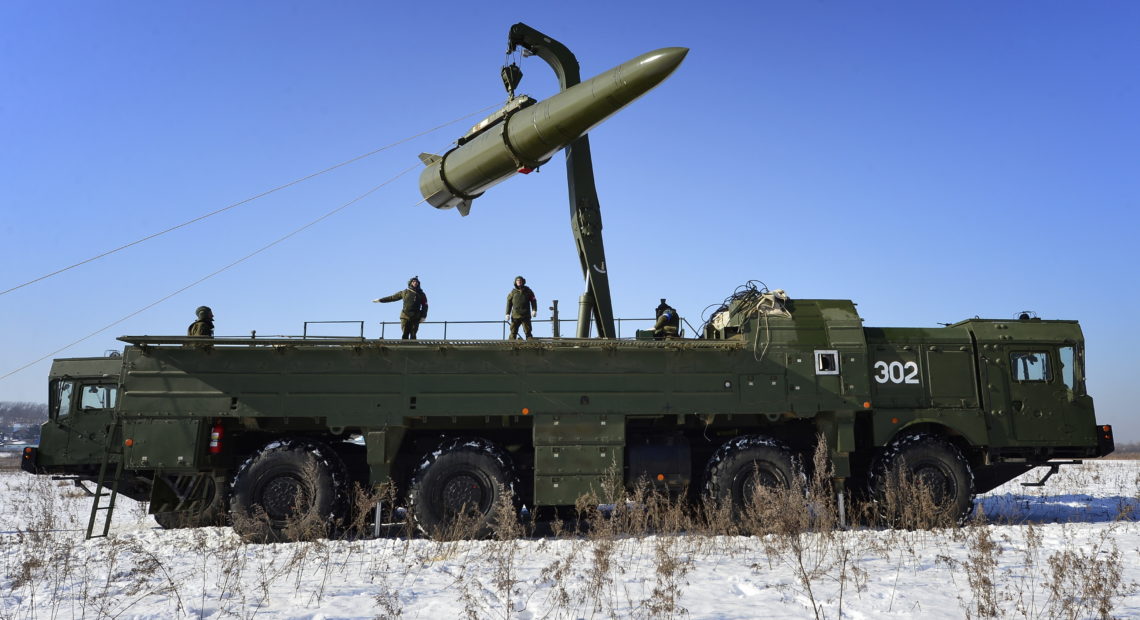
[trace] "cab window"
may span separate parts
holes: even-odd
[[[80,396],[80,409],[84,411],[94,409],[107,409],[114,408],[117,402],[117,394],[118,390],[117,386],[109,385],[91,385],[83,387]]]
[[[71,411],[72,396],[74,389],[74,381],[56,380],[52,385],[50,392],[51,413],[55,419],[63,419],[70,415]]]
[[[1051,378],[1051,373],[1049,365],[1049,357],[1047,352],[1012,352],[1011,357],[1011,364],[1014,380],[1018,382],[1048,382]]]
[[[1070,391],[1074,391],[1076,383],[1075,369],[1076,365],[1075,352],[1074,347],[1068,346],[1064,346],[1059,349],[1060,375],[1061,379]]]

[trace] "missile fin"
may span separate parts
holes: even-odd
[[[469,214],[472,202],[469,200],[464,200],[456,205],[457,208],[461,215],[465,217]]]
[[[442,158],[441,156],[429,153],[420,153],[418,157],[425,166],[429,166],[441,160]]]

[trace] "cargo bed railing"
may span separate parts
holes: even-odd
[[[365,333],[367,326],[365,321],[353,320],[304,321],[301,335],[260,335],[254,330],[247,336],[220,336],[210,339],[197,337],[155,336],[125,336],[118,339],[135,344],[186,344],[210,342],[217,344],[251,344],[266,345],[284,342],[294,343],[299,340],[324,342],[345,341],[363,342],[369,340]],[[419,340],[458,342],[506,340],[509,332],[509,322],[504,320],[480,320],[476,321],[424,321],[420,323]],[[558,319],[559,331],[554,330],[555,319],[532,319],[533,332],[536,339],[581,340],[576,338],[554,337],[552,333],[575,333],[563,331],[565,324],[576,324],[576,320]],[[626,331],[630,331],[630,325],[635,326],[634,333],[639,329],[652,329],[656,320],[652,318],[615,318],[618,340],[633,340],[635,333],[622,337],[622,326],[627,324]],[[400,321],[381,321],[378,340],[398,340],[401,330]],[[351,334],[322,334],[315,331],[351,325]],[[679,336],[684,339],[686,333],[695,334],[699,333],[686,319],[682,318],[683,328]],[[394,334],[388,334],[389,328],[393,328]],[[595,337],[584,340],[600,340]],[[159,337],[163,342],[154,341]]]

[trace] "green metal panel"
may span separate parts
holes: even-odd
[[[886,445],[907,428],[919,425],[931,425],[948,428],[951,434],[962,435],[971,445],[982,446],[991,445],[985,416],[977,409],[893,409],[888,412],[877,412],[873,419],[873,443],[877,446]]]
[[[613,479],[605,475],[573,475],[557,476],[535,475],[535,502],[539,505],[574,505],[580,497],[593,495],[598,501],[605,502],[613,501],[612,494]]]
[[[929,400],[924,386],[922,368],[919,364],[920,353],[913,344],[900,344],[891,342],[869,345],[871,350],[869,358],[870,370],[871,401],[876,408],[920,408],[928,405]]]
[[[545,475],[557,476],[591,474],[603,474],[621,470],[621,465],[624,461],[624,450],[622,444],[610,445],[566,446],[535,446],[535,471]]]
[[[936,407],[958,407],[962,408],[979,407],[978,391],[975,379],[974,355],[968,347],[949,348],[935,345],[925,352],[927,381],[932,405]]]
[[[603,445],[625,445],[625,417],[620,415],[604,414],[539,414],[534,417],[534,446],[569,446],[602,444]]]
[[[180,418],[178,419],[146,419],[124,420],[123,425],[124,454],[127,469],[158,469],[172,471],[196,469],[204,436],[202,430],[203,419],[197,418]]]
[[[785,365],[787,369],[787,399],[790,409],[798,413],[815,413],[818,409],[819,400],[814,371],[812,353],[798,351],[785,354]]]

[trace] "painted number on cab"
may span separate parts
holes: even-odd
[[[913,361],[904,362],[896,361],[891,362],[881,361],[877,361],[874,365],[874,369],[877,371],[874,377],[877,382],[881,384],[889,383],[902,384],[920,384],[918,376],[919,370],[917,363]]]

